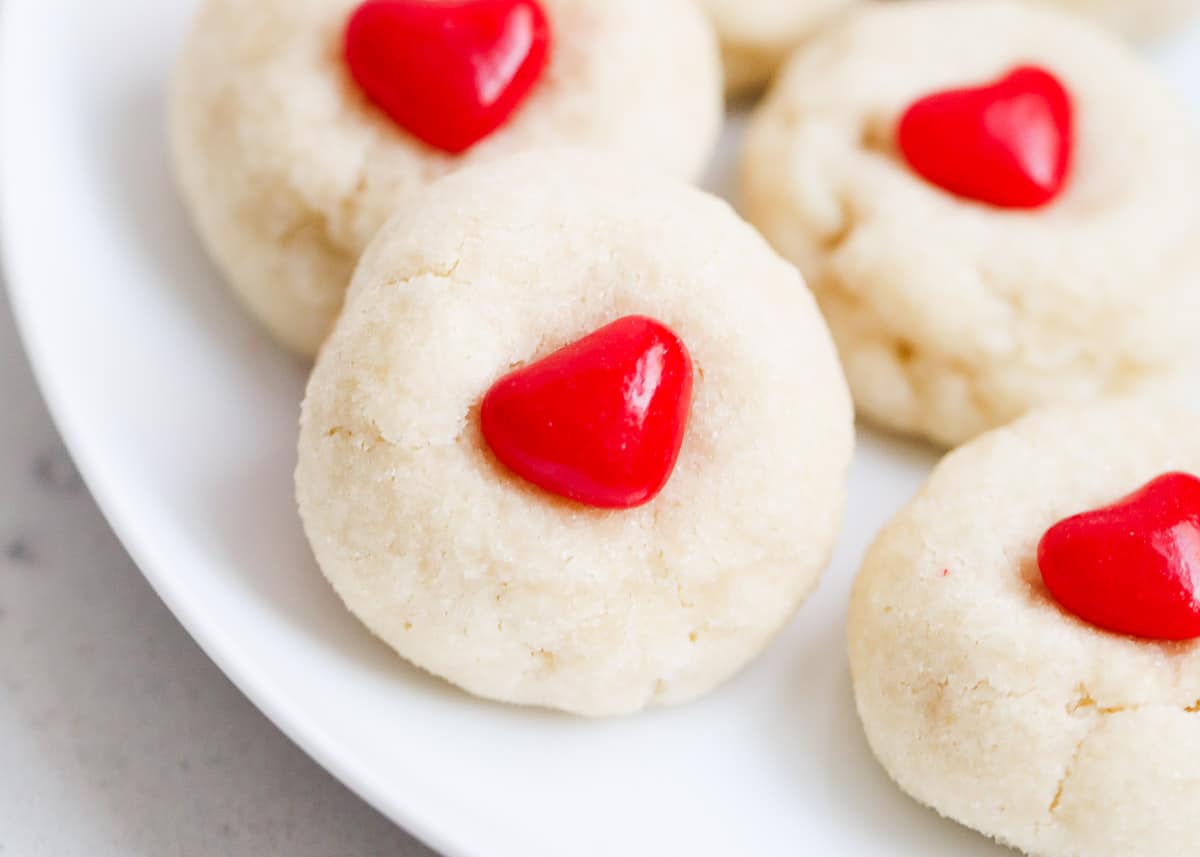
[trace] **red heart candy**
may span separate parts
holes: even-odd
[[[911,167],[929,182],[960,196],[1008,208],[1038,208],[1055,199],[1065,185],[1074,147],[1073,114],[1070,96],[1055,75],[1036,67],[1020,67],[991,85],[934,93],[914,103],[904,114],[898,128],[898,145]]]
[[[503,125],[541,76],[549,56],[550,32],[545,13],[536,0],[366,0],[353,13],[345,32],[345,57],[352,76],[364,93],[400,126],[430,145],[455,154],[464,151]]]
[[[692,362],[684,343],[669,329],[649,317],[629,316],[618,320],[553,353],[500,379],[487,393],[481,406],[481,425],[484,438],[499,460],[519,476],[549,491],[597,508],[630,508],[644,504],[657,495],[668,481],[679,455],[688,418],[693,382]]]
[[[1038,547],[1038,565],[1047,587],[1063,607],[1088,622],[1114,632],[1153,639],[1182,640],[1200,637],[1200,480],[1186,473],[1170,473],[1157,478],[1140,490],[1104,508],[1066,518],[1047,531]]]

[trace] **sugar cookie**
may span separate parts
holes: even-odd
[[[860,410],[882,425],[951,446],[1038,406],[1150,388],[1178,388],[1191,398],[1200,384],[1200,341],[1194,330],[1200,309],[1200,139],[1187,112],[1141,62],[1120,45],[1066,16],[1010,3],[918,0],[868,6],[847,16],[797,54],[751,123],[742,163],[742,200],[747,217],[805,274],[830,323]],[[1014,187],[1002,145],[980,138],[997,128],[1029,143],[1026,188]],[[1069,101],[1070,116],[1064,117],[1048,81],[1057,81]],[[1014,120],[987,124],[998,109]],[[1068,147],[1062,164],[1052,143]]]
[[[457,19],[453,28],[429,20],[437,5],[409,0],[205,0],[177,67],[171,98],[170,123],[175,172],[200,234],[237,296],[282,344],[307,355],[315,352],[333,323],[358,256],[383,221],[427,183],[461,166],[545,145],[589,146],[621,153],[634,163],[694,179],[707,163],[721,120],[720,60],[711,27],[689,0],[487,0],[444,5],[456,15],[493,17],[508,9],[512,32]],[[350,20],[360,22],[350,50]],[[496,73],[475,79],[479,67]]]
[[[319,565],[352,612],[406,659],[480,696],[592,715],[617,714],[692,699],[722,682],[760,651],[812,590],[837,536],[853,439],[851,404],[828,332],[799,276],[722,202],[687,186],[573,153],[546,152],[466,169],[439,182],[386,226],[364,254],[340,320],[316,363],[303,408],[297,479],[299,507]],[[614,422],[597,403],[611,350],[593,350],[595,335],[625,359],[624,335],[648,336],[647,358],[618,391],[647,420],[675,420],[685,393],[687,418],[677,459],[619,475],[592,472],[573,452],[606,443]],[[644,437],[656,427],[636,425],[605,453],[616,470],[625,447],[670,456],[671,438]],[[518,410],[532,398],[534,408],[559,409],[563,424]],[[562,409],[563,390],[581,389],[578,415]],[[690,390],[682,389],[683,350],[691,357]],[[505,433],[503,425],[524,420],[530,432]],[[537,377],[513,378],[511,372],[533,368]],[[660,413],[653,401],[662,390],[669,397]]]
[[[1109,504],[1170,472],[1200,474],[1200,418],[1136,400],[1049,409],[982,436],[946,457],[917,497],[888,524],[868,553],[852,596],[849,625],[850,656],[858,709],[872,750],[902,789],[940,813],[1037,857],[1157,857],[1200,853],[1195,817],[1200,789],[1200,639],[1171,642],[1108,632],[1059,603],[1046,584],[1048,534],[1060,521]],[[1191,525],[1171,529],[1181,540],[1173,549],[1190,552],[1193,570],[1200,561],[1195,484]],[[1200,632],[1192,603],[1190,625],[1180,625],[1177,604],[1155,621],[1165,638]],[[1138,599],[1125,598],[1117,622],[1137,618]],[[1137,534],[1149,550],[1157,535],[1149,529]],[[1095,567],[1094,587],[1105,586],[1107,570]]]

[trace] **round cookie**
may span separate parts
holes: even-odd
[[[1192,320],[1200,316],[1200,155],[1200,139],[1186,111],[1136,58],[1101,33],[1066,16],[1010,3],[916,0],[868,7],[847,15],[796,55],[751,123],[742,160],[742,199],[746,215],[781,253],[800,266],[829,320],[861,413],[885,426],[951,446],[1039,406],[1153,387],[1195,388],[1200,382],[1200,345]],[[1063,83],[1074,106],[1074,143],[1065,188],[1050,205],[1035,209],[1003,208],[957,196],[921,178],[897,148],[897,126],[908,107],[931,93],[993,82],[1020,65],[1044,67]]]
[[[546,145],[588,146],[620,152],[634,162],[690,179],[700,174],[713,147],[721,118],[721,76],[718,52],[711,28],[689,0],[540,0],[550,29],[549,59],[539,78],[505,124],[460,155],[436,149],[402,128],[363,94],[352,79],[343,56],[343,36],[360,0],[205,0],[178,64],[170,102],[170,126],[175,174],[205,244],[240,300],[280,343],[303,354],[314,354],[333,323],[358,256],[387,217],[431,181],[459,167]]]
[[[1200,642],[1161,642],[1108,633],[1074,616],[1055,601],[1039,575],[1038,544],[1046,530],[1063,518],[1113,502],[1169,470],[1200,474],[1200,418],[1143,401],[1125,400],[1041,411],[981,437],[947,456],[915,499],[888,524],[869,551],[853,592],[849,621],[850,657],[858,710],[873,752],[904,791],[946,816],[1037,857],[1156,857],[1197,853],[1200,843],[1194,822],[1200,783]]]
[[[354,614],[407,660],[482,697],[591,715],[619,714],[695,698],[728,678],[761,650],[813,589],[837,535],[853,441],[852,408],[828,332],[799,276],[721,201],[692,188],[577,153],[541,152],[464,170],[441,181],[389,223],[372,243],[357,270],[344,312],[317,360],[303,407],[296,483],[300,512],[321,569]],[[661,494],[637,509],[603,510],[565,499],[521,479],[498,462],[481,434],[479,404],[497,380],[624,316],[646,315],[669,327],[687,345],[695,369],[690,415],[677,462]]]

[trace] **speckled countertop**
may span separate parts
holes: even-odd
[[[0,295],[0,854],[4,857],[168,857],[202,855],[230,857],[432,857],[428,852],[334,780],[277,731],[217,670],[163,606],[114,537],[79,478],[50,421],[19,344],[6,297]]]

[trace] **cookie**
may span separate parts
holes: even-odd
[[[1153,857],[1200,852],[1194,820],[1200,787],[1200,567],[1200,417],[1134,399],[1044,410],[984,435],[947,456],[914,500],[897,514],[870,548],[853,592],[849,621],[850,659],[859,714],[875,755],[902,790],[950,818],[1037,857]],[[1193,571],[1188,598],[1161,598],[1152,587],[1187,585],[1129,560],[1184,556],[1174,568]],[[1148,484],[1161,494],[1099,511]],[[1186,483],[1188,509],[1162,498],[1174,483]],[[1121,568],[1112,567],[1099,545],[1120,549]],[[1158,605],[1154,617],[1137,614],[1146,605]],[[1083,588],[1072,594],[1070,574]]]
[[[1200,138],[1189,115],[1147,68],[1111,39],[1067,16],[1010,3],[918,0],[867,7],[848,15],[797,54],[751,122],[740,169],[744,213],[782,254],[800,266],[831,324],[860,412],[883,426],[952,446],[1039,406],[1153,388],[1194,391],[1200,382],[1200,345],[1191,322],[1200,312]]]
[[[437,183],[385,227],[362,257],[342,316],[316,362],[303,407],[296,486],[300,511],[319,566],[352,612],[405,659],[481,697],[590,715],[618,714],[692,699],[721,683],[761,651],[814,587],[837,536],[853,439],[851,403],[829,334],[798,274],[722,201],[679,183],[577,153],[540,152],[463,170]]]
[[[314,354],[337,315],[358,256],[386,217],[436,178],[467,165],[546,145],[588,146],[620,153],[636,164],[688,178],[699,176],[714,145],[722,110],[719,55],[710,25],[688,0],[481,0],[441,4],[412,0],[205,0],[178,63],[170,100],[170,127],[175,175],[202,239],[238,298],[280,343],[302,354]]]

